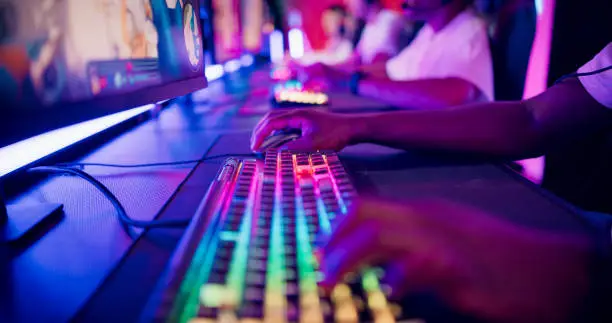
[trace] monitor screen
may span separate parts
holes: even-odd
[[[3,109],[0,119],[11,120],[13,133],[3,135],[0,146],[36,133],[121,110],[186,94],[206,86],[199,14],[200,9],[198,0],[0,0],[0,96]]]

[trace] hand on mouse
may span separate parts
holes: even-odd
[[[267,114],[254,129],[251,140],[251,149],[254,151],[259,151],[264,140],[275,131],[290,128],[301,130],[302,134],[300,138],[285,145],[282,149],[309,151],[320,150],[329,150],[338,151],[349,145],[355,132],[355,124],[351,124],[350,120],[350,116],[346,116],[312,109],[303,109],[283,112],[272,112]]]
[[[371,264],[389,264],[383,282],[391,286],[394,296],[425,290],[435,292],[441,300],[458,312],[491,322],[521,322],[525,323],[566,322],[579,308],[588,290],[587,267],[591,253],[591,242],[588,237],[559,234],[521,227],[476,209],[439,200],[417,201],[404,205],[375,200],[360,202],[338,225],[331,237],[323,247],[322,269],[325,275],[324,287],[334,286],[346,274]]]

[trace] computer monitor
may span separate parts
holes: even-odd
[[[131,108],[180,96],[206,87],[198,0],[0,0],[0,148],[50,130]]]
[[[39,147],[42,133],[117,112],[178,97],[206,87],[203,47],[200,25],[200,6],[198,0],[0,0],[0,152],[13,151],[8,158],[0,158],[0,170],[9,159],[15,159],[28,154],[33,145],[22,147],[23,143],[35,142]],[[0,242],[18,240],[61,208],[61,204],[22,205],[5,205],[0,186]],[[0,173],[0,178],[8,172],[19,169],[14,167]]]

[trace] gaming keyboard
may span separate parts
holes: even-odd
[[[402,307],[387,300],[387,290],[378,283],[383,273],[381,269],[370,269],[354,275],[328,293],[317,287],[322,275],[317,270],[316,242],[318,237],[328,235],[337,221],[343,217],[357,194],[337,154],[328,152],[307,153],[269,151],[263,160],[226,160],[174,257],[168,276],[162,283],[161,298],[155,304],[154,321],[202,323],[219,322],[313,322],[394,322],[402,317]]]

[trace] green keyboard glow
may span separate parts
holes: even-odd
[[[394,322],[401,317],[401,307],[386,300],[386,289],[378,283],[383,273],[378,269],[371,269],[347,279],[346,283],[336,286],[330,294],[324,293],[318,285],[322,275],[318,272],[315,239],[319,236],[329,234],[334,223],[345,214],[356,194],[348,176],[335,153],[314,153],[308,154],[272,151],[267,153],[264,161],[245,160],[236,164],[238,168],[227,189],[231,190],[219,214],[218,228],[212,239],[198,248],[184,280],[170,317],[169,322],[210,323],[215,322],[271,323],[294,322],[312,323],[325,322]]]

